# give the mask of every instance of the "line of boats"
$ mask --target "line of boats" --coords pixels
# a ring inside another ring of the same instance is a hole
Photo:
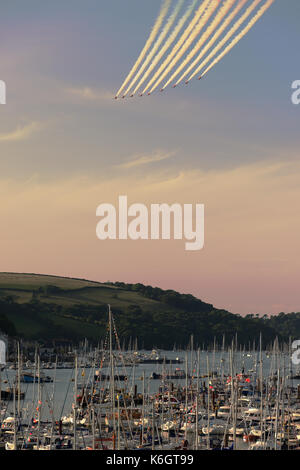
[[[125,364],[127,367],[131,367],[141,365],[180,365],[183,361],[179,357],[175,358],[168,358],[165,356],[161,356],[159,352],[155,349],[150,352],[145,352],[133,351],[125,355],[117,353],[115,357],[116,366]],[[41,368],[44,370],[65,370],[74,368],[74,359],[73,361],[55,362],[41,362]],[[35,363],[28,360],[22,366],[24,371],[31,371],[34,367]],[[93,367],[92,363],[85,358],[84,358],[79,366],[83,368],[88,369]],[[18,370],[18,362],[10,363],[7,369],[14,370]],[[106,360],[104,365],[109,365],[109,361],[107,358]],[[100,352],[103,352],[102,348]]]

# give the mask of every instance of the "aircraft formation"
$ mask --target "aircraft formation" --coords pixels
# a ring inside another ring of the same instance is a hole
[[[160,11],[148,38],[138,58],[117,93],[114,99],[138,96],[150,95],[159,89],[162,93],[170,84],[175,88],[182,83],[188,84],[195,76],[200,80],[228,54],[247,34],[270,7],[275,0],[189,0],[163,0]]]

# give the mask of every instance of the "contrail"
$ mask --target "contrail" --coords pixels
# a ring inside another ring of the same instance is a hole
[[[197,74],[202,70],[205,65],[218,53],[227,42],[242,25],[248,18],[262,0],[254,0],[253,2],[247,9],[244,13],[236,22],[228,32],[212,51],[198,67],[192,74],[187,81],[188,82]],[[242,7],[244,3],[242,0]]]
[[[209,38],[219,25],[226,15],[232,6],[235,0],[226,0],[221,8],[220,8],[215,17],[204,33],[202,35],[194,47],[190,52],[185,59],[175,71],[163,87],[164,90],[179,74],[190,62],[200,49],[203,45]],[[220,5],[219,1],[216,7]]]
[[[165,60],[158,69],[157,71],[148,84],[144,91],[144,92],[148,90],[153,83],[160,77],[160,75],[172,60],[191,33],[201,17],[206,8],[211,1],[212,0],[205,0],[197,10],[193,19],[188,26],[178,41],[174,46],[172,50]],[[161,82],[159,81],[155,85],[151,91]]]
[[[170,35],[165,44],[160,51],[156,56],[149,67],[144,76],[140,81],[134,92],[135,93],[138,89],[145,81],[162,58],[166,52],[173,43],[181,30],[193,11],[198,1],[199,0],[194,0],[187,10],[185,14],[179,21],[173,31]],[[145,89],[144,91],[141,93],[144,93]]]
[[[144,88],[140,96],[147,92],[149,96],[164,80],[162,91],[174,80],[174,88],[187,77],[186,83],[196,76],[200,79],[205,75],[229,53],[244,37],[271,6],[275,0],[189,0],[189,6],[180,14],[186,0],[163,0],[160,11],[146,43],[136,62],[118,92],[115,98],[124,97],[131,91],[131,96]]]
[[[171,0],[165,0],[162,6],[158,17],[153,27],[149,37],[141,53],[133,67],[124,82],[121,87],[117,93],[116,97],[118,97],[138,68],[152,44],[159,31],[165,17],[168,11],[170,6]]]
[[[184,44],[170,64],[164,72],[160,78],[160,82],[167,76],[170,71],[172,71],[178,62],[183,56],[185,52],[186,52],[196,39],[199,34],[204,28],[209,19],[213,14],[219,5],[220,0],[211,0],[209,5],[193,31],[190,36]],[[154,90],[154,86],[150,92],[150,93]],[[166,85],[161,89],[164,90]]]
[[[224,50],[212,63],[202,74],[200,78],[202,77],[214,66],[241,40],[250,30],[255,24],[263,15],[272,4],[275,0],[267,0],[267,1],[259,10],[255,16],[251,19],[249,23],[234,39]]]
[[[143,64],[131,83],[126,90],[125,97],[133,87],[146,68],[157,51],[170,30],[177,16],[182,5],[181,0],[177,4],[173,12],[169,18],[158,38],[152,48],[149,52]]]
[[[174,30],[161,49],[155,57],[148,68],[145,73],[140,80],[138,84],[134,90],[131,96],[133,96],[145,81],[157,64],[168,48],[173,42],[187,19],[183,19],[188,15],[186,14],[178,23]],[[170,17],[169,22],[171,23],[169,28],[167,28],[167,32],[169,31],[175,20],[184,3],[184,0],[179,0],[177,5],[174,11],[172,16]],[[194,0],[194,5],[196,2]]]
[[[249,0],[241,0],[239,3],[231,13],[224,21],[211,39],[201,51],[197,57],[182,75],[176,83],[177,86],[191,71],[198,64],[200,60],[206,53],[215,43],[228,26],[234,19],[241,9],[245,4]],[[232,6],[238,0],[231,0]]]

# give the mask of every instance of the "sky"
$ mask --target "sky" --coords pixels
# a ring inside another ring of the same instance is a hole
[[[148,97],[116,101],[112,99],[135,61],[147,38],[161,5],[161,0],[84,0],[53,0],[47,3],[36,0],[12,0],[1,6],[0,31],[0,77],[7,85],[7,105],[0,105],[0,216],[1,220],[0,271],[44,273],[103,281],[139,282],[192,294],[218,307],[240,314],[300,311],[299,277],[300,273],[299,211],[300,197],[299,121],[300,107],[291,103],[291,83],[299,78],[300,5],[298,0],[276,0],[270,9],[233,51],[201,80]],[[120,194],[127,195],[129,203],[203,203],[205,207],[205,248],[197,252],[185,252],[183,241],[101,241],[96,238],[96,207],[103,202],[116,204]]]

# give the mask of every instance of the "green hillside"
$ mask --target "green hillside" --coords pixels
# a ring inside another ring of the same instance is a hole
[[[85,280],[45,275],[29,274],[0,273],[0,300],[6,298],[11,297],[13,301],[19,304],[29,303],[33,301],[64,306],[105,306],[109,303],[113,309],[125,309],[132,305],[139,305],[142,310],[160,311],[163,307],[166,311],[166,306],[159,301],[144,297],[140,292],[129,290],[129,285],[119,286],[108,283],[99,283]],[[173,312],[173,308],[167,309]]]
[[[261,331],[265,343],[272,341],[277,336],[283,340],[287,340],[289,336],[296,337],[300,331],[300,314],[296,313],[286,315],[282,314],[272,318],[251,316],[243,317],[218,309],[192,296],[140,284],[108,283],[100,283],[86,280],[34,274],[0,273],[0,330],[8,334],[30,340],[45,342],[50,341],[78,341],[86,338],[97,343],[106,334],[108,311],[107,303],[111,305],[120,337],[126,341],[130,338],[138,338],[140,347],[171,347],[175,344],[183,346],[187,344],[192,333],[196,344],[209,344],[215,339],[220,342],[225,334],[227,344],[237,336],[240,343],[248,345],[258,340]]]

